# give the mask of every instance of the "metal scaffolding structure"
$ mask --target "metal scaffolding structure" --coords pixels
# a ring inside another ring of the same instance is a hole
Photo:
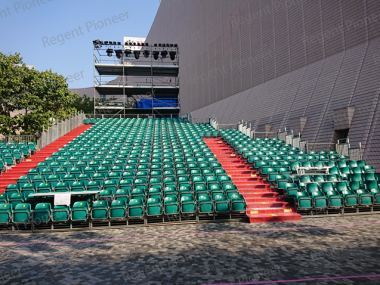
[[[93,54],[94,64],[94,118],[96,113],[100,114],[129,115],[133,114],[160,115],[174,115],[178,116],[180,110],[179,49],[176,44],[159,44],[149,45],[142,41],[137,42],[130,39],[134,38],[124,38],[125,42],[105,42],[98,40],[94,41],[94,50]],[[142,99],[151,100],[151,108],[137,107]]]

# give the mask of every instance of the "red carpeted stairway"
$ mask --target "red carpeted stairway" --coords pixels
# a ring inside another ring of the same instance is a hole
[[[249,218],[251,223],[262,222],[269,222],[292,221],[301,220],[301,215],[297,213],[294,208],[289,206],[289,203],[284,200],[275,190],[276,189],[270,187],[270,184],[257,174],[255,170],[246,163],[227,145],[221,139],[204,139],[204,140],[210,149],[216,156],[218,160],[231,178],[234,184],[238,187],[239,193],[243,195],[247,204],[247,215]]]
[[[39,162],[43,162],[46,158],[51,156],[55,152],[57,151],[69,142],[91,127],[91,125],[82,125],[47,146],[40,150],[36,153],[10,169],[9,169],[4,173],[0,175],[0,193],[3,193],[7,186],[10,184],[16,183],[19,177],[25,175],[31,169],[36,167]]]

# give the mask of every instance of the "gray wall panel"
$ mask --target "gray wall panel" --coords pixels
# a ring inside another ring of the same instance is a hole
[[[263,128],[262,124],[271,123],[275,130],[290,126],[290,119],[302,116],[309,117],[302,137],[312,142],[331,142],[334,135],[333,113],[335,109],[351,106],[356,108],[349,135],[351,141],[362,142],[366,149],[364,154],[368,161],[380,168],[380,137],[378,133],[380,113],[379,99],[380,81],[378,76],[380,72],[380,0],[314,0],[310,1],[238,0],[163,0],[147,39],[148,43],[161,42],[177,42],[180,48],[181,114],[193,111],[193,117],[205,122],[210,115],[216,116],[221,123],[236,123],[242,119],[251,123],[257,128]]]

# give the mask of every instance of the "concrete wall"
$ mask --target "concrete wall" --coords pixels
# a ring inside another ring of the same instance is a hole
[[[274,130],[290,126],[290,121],[302,117],[308,117],[301,137],[312,142],[332,142],[334,135],[334,110],[346,107],[355,108],[348,137],[355,142],[361,142],[365,148],[364,157],[380,170],[380,106],[379,102],[380,88],[380,1],[373,0],[179,0],[163,0],[147,39],[150,44],[157,42],[178,43],[180,48],[181,113],[185,114],[190,110],[195,118],[206,118],[214,114],[222,124],[235,123],[242,119],[250,122],[258,129],[266,124],[272,124]]]

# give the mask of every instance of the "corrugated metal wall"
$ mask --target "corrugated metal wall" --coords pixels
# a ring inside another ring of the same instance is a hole
[[[309,117],[302,137],[312,142],[331,142],[334,132],[333,109],[351,106],[356,109],[349,135],[351,141],[361,142],[365,148],[365,158],[380,169],[380,102],[380,1],[376,0],[196,0],[163,0],[147,40],[149,43],[160,42],[176,42],[180,45],[181,113],[193,112],[193,117],[200,119],[215,115],[221,123],[235,123],[242,119],[251,122],[256,128],[268,123],[272,124],[274,130],[290,126],[290,119],[301,116]]]

